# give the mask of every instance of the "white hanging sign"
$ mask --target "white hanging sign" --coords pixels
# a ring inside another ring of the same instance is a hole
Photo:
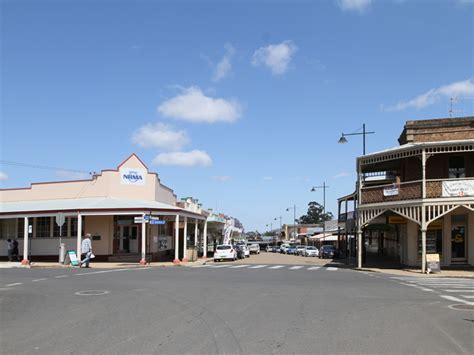
[[[395,196],[399,194],[399,190],[397,186],[391,186],[383,189],[383,195],[386,196]]]
[[[134,168],[123,168],[121,169],[120,170],[120,174],[121,184],[128,185],[136,185],[140,186],[145,185],[146,173],[144,169]]]
[[[457,197],[470,196],[474,196],[474,180],[464,180],[454,181],[443,181],[442,186],[442,197]]]

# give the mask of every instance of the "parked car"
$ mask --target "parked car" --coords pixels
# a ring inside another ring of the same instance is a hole
[[[303,256],[304,254],[304,252],[306,248],[306,246],[301,245],[297,245],[296,248],[296,253],[294,254]]]
[[[247,245],[243,245],[245,256],[246,257],[250,257],[250,250],[248,246]]]
[[[272,252],[275,253],[280,253],[280,247],[276,245],[275,245],[273,246],[272,247]]]
[[[313,246],[307,246],[305,250],[303,255],[306,257],[317,257],[319,256],[319,252],[318,248],[317,248]]]
[[[272,246],[270,245],[268,245],[265,250],[267,251],[265,252],[272,252]]]
[[[295,255],[296,254],[297,248],[295,245],[290,245],[286,250],[286,254],[291,254]]]
[[[214,262],[220,261],[223,260],[231,260],[235,261],[237,257],[237,253],[235,249],[232,245],[218,245],[214,254]]]
[[[291,245],[287,244],[282,244],[280,247],[280,253],[286,254],[287,252],[287,248]]]
[[[250,244],[248,247],[250,251],[251,255],[252,253],[255,254],[260,254],[260,248],[259,244]]]
[[[336,258],[337,256],[337,252],[334,246],[332,245],[322,245],[319,251],[319,258],[323,258],[321,259],[328,258]]]

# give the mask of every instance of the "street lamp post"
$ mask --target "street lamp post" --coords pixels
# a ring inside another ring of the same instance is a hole
[[[294,224],[293,222],[294,228],[295,238],[296,236],[296,209],[296,205],[292,206],[294,207],[290,207],[286,208],[286,211],[290,211],[291,208],[293,208],[294,216],[294,220],[293,218]]]
[[[324,217],[326,213],[326,205],[325,203],[326,199],[325,194],[326,196],[326,189],[330,187],[326,185],[324,181],[322,186],[313,186],[311,190],[311,192],[315,192],[317,188],[318,189],[322,189],[323,191],[323,219]],[[323,220],[323,240],[325,240],[325,221]]]
[[[359,135],[363,135],[363,155],[367,154],[366,153],[366,134],[372,134],[376,133],[372,131],[367,132],[365,128],[365,122],[362,128],[362,132],[356,133],[352,133],[348,134],[342,133],[338,143],[343,144],[348,142],[345,136]],[[362,227],[360,224],[358,213],[357,214],[357,227],[358,261],[358,269],[362,268]],[[358,192],[357,197],[360,202],[361,197],[360,194],[362,181],[361,176],[362,176],[360,166],[357,167],[358,179],[358,187],[357,185]],[[347,236],[347,230],[346,233]]]
[[[279,218],[280,222],[279,237],[280,238],[281,238],[282,228],[282,216],[278,216],[280,217],[275,217],[274,219],[275,221]]]
[[[363,155],[367,154],[366,153],[366,135],[368,134],[372,134],[376,133],[372,131],[367,132],[366,129],[365,124],[364,122],[362,129],[363,130],[362,132],[354,133],[342,133],[342,134],[338,142],[338,143],[343,144],[348,143],[347,139],[344,137],[348,136],[361,135],[363,136]]]

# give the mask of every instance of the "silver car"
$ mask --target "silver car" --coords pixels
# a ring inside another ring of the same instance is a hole
[[[313,246],[307,246],[305,249],[303,256],[308,257],[317,257],[319,256],[319,252],[318,248],[317,248]]]

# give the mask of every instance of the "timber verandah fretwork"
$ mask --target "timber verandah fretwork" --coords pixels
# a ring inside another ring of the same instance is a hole
[[[426,180],[426,163],[429,158],[437,154],[458,153],[465,153],[474,152],[474,140],[467,141],[435,142],[412,144],[358,158],[358,188],[359,204],[357,208],[357,229],[359,256],[357,265],[362,268],[362,231],[371,221],[385,213],[390,211],[416,223],[420,226],[422,241],[422,272],[425,272],[426,256],[426,230],[430,223],[443,216],[461,207],[474,211],[474,197],[470,196],[462,197],[441,197],[441,182],[447,178],[438,181]],[[418,156],[421,161],[422,179],[418,181],[408,181],[404,183],[377,186],[371,191],[371,187],[364,189],[364,167],[381,165],[387,162],[404,159]],[[399,187],[406,186],[406,193],[394,199],[386,201],[380,198],[381,189],[389,186]],[[372,193],[371,198],[363,200],[366,192]],[[378,189],[379,195],[373,192]]]

